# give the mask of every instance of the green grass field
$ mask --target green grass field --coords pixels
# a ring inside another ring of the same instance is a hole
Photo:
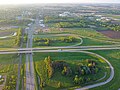
[[[15,37],[9,37],[11,38],[0,39],[0,48],[10,48],[15,47]]]
[[[16,36],[12,36],[14,37],[1,38],[0,39],[0,48],[9,48],[16,47],[15,42],[15,40]],[[4,30],[0,31],[0,37],[9,36],[13,35],[13,33],[17,32],[18,29],[10,29],[8,30]]]
[[[90,55],[87,55],[83,53],[34,53],[34,55],[35,67],[37,64],[37,67],[36,68],[39,73],[37,74],[41,76],[39,77],[44,77],[46,79],[48,78],[46,74],[47,74],[47,72],[45,68],[44,58],[48,56],[52,56],[51,57],[53,61],[60,60],[64,60],[74,67],[74,65],[75,65],[81,62],[85,62],[86,58],[87,59],[95,60],[98,64],[100,68],[101,66],[101,70],[98,74],[86,76],[87,77],[96,78],[98,79],[104,76],[104,73],[107,72],[107,76],[104,80],[109,77],[109,69],[105,68],[107,67],[107,64],[105,62],[98,58]],[[62,85],[63,87],[61,88],[68,88],[76,86],[75,84],[74,86],[72,79],[73,81],[72,77],[70,80],[70,77],[66,77],[62,76],[60,72],[56,72],[53,77],[53,78],[47,80],[47,86],[43,89],[48,90],[48,89],[51,90],[56,90],[58,89],[57,86],[60,81]],[[81,86],[88,85],[86,84],[82,84]],[[88,84],[94,83],[95,82],[92,82]]]
[[[120,51],[118,50],[109,50],[105,51],[93,51],[96,53],[106,58],[113,66],[115,71],[115,75],[113,79],[110,83],[107,84],[96,88],[90,89],[91,90],[118,90],[119,87],[120,89],[119,81],[120,83]]]
[[[48,46],[70,46],[75,45],[81,42],[81,40],[73,36],[75,39],[75,41],[73,42],[68,42],[60,41],[62,37],[63,38],[70,38],[68,37],[73,35],[59,34],[55,34],[57,35],[52,34],[48,34],[47,36],[47,34],[43,35],[39,34],[40,35],[34,35],[34,38],[39,38],[43,39],[41,38],[45,39],[46,38],[50,40],[50,45]],[[33,42],[33,47],[38,47],[40,46],[36,43],[38,42]]]
[[[83,43],[81,45],[89,46],[90,44],[90,46],[93,45],[104,45],[119,44],[117,43],[113,43],[115,42],[119,42],[119,39],[112,39],[105,36],[99,32],[98,32],[95,30],[88,28],[79,28],[67,29],[63,29],[63,31],[59,31],[59,30],[54,28],[53,30],[51,27],[51,32],[47,33],[42,33],[34,36],[34,37],[47,38],[56,38],[57,40],[58,36],[56,37],[51,35],[57,34],[55,35],[60,34],[64,34],[62,35],[67,34],[72,34],[77,35],[77,36],[82,38],[83,39]],[[62,47],[62,43],[61,43],[57,43],[56,41],[56,47],[57,45],[60,46],[60,44],[61,44]],[[52,45],[55,46],[55,44]],[[63,45],[65,45],[64,43]],[[33,46],[35,46],[34,44]]]

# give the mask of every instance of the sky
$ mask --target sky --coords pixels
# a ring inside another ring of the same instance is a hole
[[[41,3],[120,3],[120,0],[0,0],[0,4],[28,4]]]

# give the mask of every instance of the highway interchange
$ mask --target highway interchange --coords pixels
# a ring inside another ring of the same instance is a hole
[[[0,54],[13,54],[18,53],[22,54],[20,53],[25,53],[26,55],[26,90],[33,90],[35,89],[34,85],[33,81],[34,83],[34,67],[32,59],[33,59],[32,57],[32,53],[35,52],[80,52],[84,53],[91,54],[98,57],[102,59],[107,63],[108,63],[108,64],[110,68],[110,72],[111,70],[110,76],[106,81],[91,85],[86,86],[81,88],[75,89],[78,90],[85,90],[91,88],[97,87],[102,85],[106,85],[104,84],[108,83],[113,79],[114,75],[114,69],[113,67],[108,60],[101,56],[97,54],[91,52],[85,51],[88,50],[118,50],[120,49],[120,45],[107,45],[103,46],[85,46],[71,47],[73,46],[69,47],[48,47],[44,48],[46,47],[42,48],[28,48],[28,47],[25,49],[26,48],[22,49],[16,49],[10,50],[6,51],[8,50],[3,51],[5,50],[0,51]],[[30,66],[31,66],[33,67],[29,69],[28,61],[28,57],[30,54]]]
[[[20,66],[21,62],[22,54],[26,54],[26,90],[35,90],[35,81],[34,70],[33,57],[33,53],[36,52],[80,52],[93,55],[98,57],[102,59],[109,65],[111,73],[110,71],[110,77],[105,81],[91,85],[85,86],[81,88],[75,89],[78,90],[84,90],[88,89],[93,88],[104,85],[107,83],[108,83],[113,79],[114,75],[114,69],[110,62],[108,60],[101,56],[95,53],[91,52],[88,51],[91,50],[120,50],[120,45],[109,45],[93,46],[79,46],[77,45],[81,45],[83,42],[82,38],[78,38],[82,41],[81,42],[75,45],[71,46],[54,47],[48,47],[36,48],[32,48],[32,43],[34,27],[35,24],[33,24],[30,26],[30,30],[28,30],[28,37],[26,45],[26,48],[22,48],[22,46],[19,48],[12,48],[4,50],[0,50],[0,54],[19,54],[20,56],[20,60],[18,70],[18,78],[17,83],[16,90],[20,90],[18,89],[19,87],[20,71]]]

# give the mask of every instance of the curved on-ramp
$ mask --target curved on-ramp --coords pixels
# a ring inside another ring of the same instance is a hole
[[[47,36],[57,36],[55,37],[60,36],[72,36],[80,40],[80,42],[76,44],[68,46],[62,46],[65,47],[72,47],[81,45],[83,43],[83,39],[79,36],[77,36],[74,34],[52,34]]]
[[[104,85],[108,83],[113,79],[114,75],[114,69],[110,62],[108,60],[101,56],[95,53],[86,51],[78,51],[76,52],[81,52],[89,54],[94,55],[102,59],[109,65],[111,72],[110,73],[110,77],[105,81],[91,85],[85,86],[74,90],[86,90],[92,88],[93,88]]]

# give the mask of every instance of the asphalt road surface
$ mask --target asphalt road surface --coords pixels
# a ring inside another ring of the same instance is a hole
[[[32,52],[30,53],[26,53],[26,90],[35,90],[35,84],[34,71],[34,66],[33,61]],[[26,48],[32,48],[32,41],[33,35],[32,37],[33,32],[34,26],[33,27],[34,24],[30,26],[30,30],[28,30],[28,38]]]

